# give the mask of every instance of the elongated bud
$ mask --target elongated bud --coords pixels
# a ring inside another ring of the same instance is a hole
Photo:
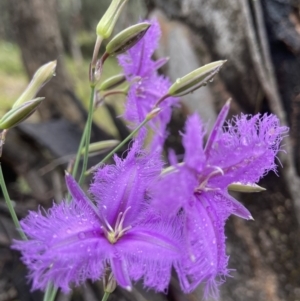
[[[255,184],[244,184],[236,182],[237,183],[233,183],[228,186],[228,190],[232,191],[248,193],[259,192],[265,191],[266,189],[262,187]]]
[[[102,141],[93,143],[89,145],[89,153],[95,153],[110,149],[116,146],[121,142],[117,140],[105,140],[107,141]],[[83,148],[81,152],[81,155],[84,155],[85,149]]]
[[[132,47],[138,42],[140,41],[147,31],[151,25],[151,24],[147,22],[143,22],[129,27],[122,31],[117,35],[107,44],[106,48],[106,52],[110,55],[116,55],[122,53],[126,51]]]
[[[25,90],[22,94],[13,105],[13,109],[20,105],[24,103],[33,99],[41,88],[55,75],[55,71],[57,63],[57,61],[55,60],[41,66],[35,73],[31,81]]]
[[[217,61],[203,66],[195,70],[183,77],[176,80],[176,81],[169,89],[168,94],[172,96],[182,96],[187,94],[201,87],[207,85],[208,81],[212,81],[213,77],[217,74],[222,66],[227,60],[222,61]]]
[[[17,125],[29,117],[37,108],[41,102],[44,98],[40,97],[27,102],[15,108],[13,108],[3,116],[0,120],[0,129],[9,129]]]
[[[151,112],[147,114],[145,119],[149,121],[150,120],[154,118],[160,113],[161,109],[159,108],[154,108]]]
[[[100,85],[99,90],[102,91],[113,89],[121,84],[126,81],[126,78],[124,74],[120,74],[111,77],[107,79]]]
[[[106,39],[110,37],[113,31],[115,25],[118,19],[120,14],[123,7],[127,1],[128,0],[112,0],[112,1],[109,7],[99,22],[96,28],[96,32],[98,36],[103,37],[101,38]]]
[[[116,288],[117,284],[113,274],[110,271],[109,275],[105,276],[103,279],[104,292],[109,293],[113,293]]]

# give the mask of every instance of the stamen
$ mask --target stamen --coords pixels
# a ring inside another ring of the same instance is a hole
[[[211,166],[209,167],[216,169],[213,171],[208,175],[207,176],[194,191],[194,192],[198,193],[210,191],[215,191],[220,190],[219,188],[215,188],[207,187],[208,181],[213,177],[220,174],[223,175],[224,175],[224,171],[219,167],[217,166]]]
[[[129,226],[125,228],[120,231],[118,236],[119,238],[124,235],[122,234],[126,234],[124,233],[126,232],[132,228],[132,226]]]
[[[117,240],[121,238],[126,232],[132,228],[132,226],[128,226],[125,228],[123,228],[123,224],[127,213],[131,207],[128,207],[124,212],[120,212],[118,215],[114,228],[105,220],[106,229],[105,227],[101,227],[104,231],[105,235],[109,242],[113,244],[117,242]]]
[[[104,219],[105,224],[109,231],[113,231],[113,229],[105,218]]]
[[[130,209],[131,209],[130,205],[124,212],[124,214],[122,214],[122,218],[121,218],[118,226],[117,222],[115,228],[117,231],[121,231],[122,229],[125,218],[126,215],[129,210]]]
[[[124,212],[120,212],[118,215],[115,225],[115,230],[117,228],[120,223],[123,213]]]

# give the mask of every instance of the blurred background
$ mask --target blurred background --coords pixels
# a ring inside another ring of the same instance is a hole
[[[300,301],[300,81],[300,0],[129,0],[116,27],[115,32],[144,18],[157,18],[161,24],[162,35],[157,57],[166,56],[171,58],[162,71],[173,80],[204,64],[214,60],[227,59],[228,61],[212,84],[182,99],[182,106],[174,111],[172,120],[169,126],[170,136],[166,142],[166,149],[172,147],[181,155],[183,151],[178,133],[182,128],[187,115],[196,110],[210,129],[219,110],[228,98],[233,98],[231,114],[246,113],[275,113],[290,129],[289,137],[285,139],[283,148],[288,152],[278,155],[278,175],[270,173],[259,184],[268,190],[259,194],[235,195],[251,212],[256,221],[245,221],[232,216],[226,224],[227,252],[230,256],[229,267],[233,269],[231,276],[222,287],[220,301],[237,301]],[[19,218],[24,217],[29,210],[36,210],[39,205],[49,208],[54,200],[61,201],[65,192],[63,171],[77,149],[86,116],[86,108],[89,95],[88,68],[96,38],[95,27],[111,0],[0,0],[0,116],[10,109],[13,103],[20,95],[39,66],[51,60],[59,60],[56,75],[39,93],[47,98],[29,121],[9,131],[1,160],[9,191]],[[10,250],[11,240],[17,236],[2,197],[0,193],[0,301],[17,300],[42,300],[42,292],[30,292],[30,285],[26,280],[27,271],[19,260],[19,254]],[[92,141],[126,137],[129,129],[119,116],[123,110],[124,97],[109,97],[106,103],[96,111],[93,127]],[[145,291],[139,283],[132,293],[117,288],[109,300],[168,301],[202,300],[202,287],[190,295],[183,295],[174,276],[167,294],[155,294],[151,291]],[[56,301],[79,300],[97,301],[103,296],[102,283],[87,282],[83,287],[77,288],[69,295],[58,294]],[[119,72],[120,68],[115,59],[109,59],[104,68],[104,79]]]

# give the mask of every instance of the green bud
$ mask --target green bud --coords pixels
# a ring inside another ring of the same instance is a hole
[[[103,82],[100,86],[99,89],[101,91],[109,90],[114,88],[118,86],[124,82],[125,80],[126,82],[126,78],[124,74],[118,74],[120,75],[116,75],[109,78],[104,81]]]
[[[112,55],[116,55],[122,53],[126,51],[132,47],[138,42],[140,41],[147,31],[151,25],[151,24],[147,22],[143,22],[129,27],[122,31],[117,35],[107,44],[106,49],[107,54]]]
[[[97,26],[96,31],[97,35],[103,38],[104,39],[106,39],[110,37],[113,31],[115,25],[118,19],[120,14],[123,7],[127,1],[128,0],[112,0],[112,1],[109,7],[99,22]]]
[[[266,189],[262,187],[255,184],[244,184],[237,182],[235,183],[233,183],[228,186],[228,190],[232,191],[248,193],[259,192],[265,191]]]
[[[32,114],[33,114],[41,102],[44,98],[40,97],[24,103],[21,105],[15,108],[13,108],[3,116],[0,120],[0,129],[9,129],[17,125],[26,119]]]
[[[147,114],[145,119],[149,121],[156,117],[161,111],[161,109],[159,108],[153,108],[151,112]]]
[[[55,60],[41,66],[35,73],[31,81],[25,90],[22,94],[13,105],[13,109],[28,101],[32,100],[36,95],[41,88],[54,76],[57,63],[57,61]]]
[[[91,153],[95,153],[104,151],[112,148],[116,146],[121,142],[117,140],[105,140],[107,141],[103,141],[92,143],[89,145],[89,149],[88,152]],[[84,155],[85,151],[85,148],[83,148],[81,152],[81,155]]]
[[[203,66],[195,70],[183,77],[176,80],[176,81],[169,89],[168,94],[172,96],[182,96],[187,94],[203,86],[206,86],[208,82],[213,80],[213,78],[219,71],[222,66],[227,60],[222,61],[217,61]]]
[[[109,294],[113,293],[116,288],[117,284],[113,274],[110,271],[109,275],[106,275],[103,279],[104,292],[109,293]]]

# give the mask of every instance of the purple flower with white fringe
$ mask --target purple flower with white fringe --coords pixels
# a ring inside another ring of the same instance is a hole
[[[95,198],[95,203],[88,198],[70,175],[66,175],[66,182],[72,198],[71,202],[64,201],[60,204],[56,204],[47,212],[32,212],[20,223],[29,241],[15,241],[13,247],[21,252],[23,260],[30,270],[30,278],[33,283],[33,289],[45,289],[49,281],[66,292],[70,289],[71,284],[79,285],[87,279],[96,280],[104,277],[106,273],[111,272],[118,285],[126,289],[131,289],[133,281],[143,280],[146,287],[159,291],[165,291],[169,285],[172,265],[178,261],[181,247],[180,232],[175,230],[177,226],[171,218],[162,220],[148,209],[151,196],[148,192],[149,188],[155,181],[161,169],[161,162],[156,154],[143,154],[135,143],[124,160],[115,156],[115,165],[101,167],[95,174],[95,180],[91,187],[91,192]]]
[[[158,208],[169,217],[178,215],[179,211],[185,218],[184,231],[187,251],[177,268],[181,286],[186,293],[193,290],[202,282],[206,282],[205,296],[218,297],[218,285],[224,281],[224,276],[228,275],[224,228],[226,219],[232,214],[236,215],[245,219],[252,219],[250,212],[240,203],[228,194],[228,186],[236,182],[248,185],[254,185],[270,170],[276,171],[275,157],[280,148],[280,143],[283,136],[287,131],[287,127],[280,127],[278,117],[271,115],[242,115],[233,119],[223,127],[229,108],[229,101],[221,111],[204,148],[203,143],[205,132],[198,116],[194,115],[190,116],[186,124],[186,129],[183,139],[185,150],[184,162],[180,163],[174,163],[172,171],[163,175],[160,182],[157,186],[156,194],[153,201],[153,205]]]
[[[161,35],[159,24],[156,20],[151,20],[151,26],[143,38],[125,54],[118,56],[119,63],[123,68],[127,79],[130,84],[126,106],[125,107],[124,118],[136,125],[142,122],[160,98],[166,95],[171,84],[168,78],[158,74],[157,70],[167,62],[167,58],[163,58],[156,61],[152,59],[154,52],[158,47],[158,43]],[[165,129],[171,117],[171,109],[179,100],[173,97],[169,97],[161,103],[160,107],[162,110],[159,115],[150,122],[151,127],[155,130],[155,141],[151,143],[154,147],[162,145],[166,137]]]

